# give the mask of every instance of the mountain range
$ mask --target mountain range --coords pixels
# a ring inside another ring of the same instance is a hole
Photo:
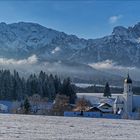
[[[87,39],[79,38],[74,35],[69,35],[63,32],[61,32],[51,29],[47,28],[36,23],[19,22],[19,23],[8,24],[4,23],[0,23],[0,58],[3,58],[7,60],[23,60],[33,55],[35,55],[37,58],[38,65],[44,67],[46,64],[46,69],[47,70],[58,72],[57,69],[59,69],[61,74],[65,74],[65,70],[76,76],[79,71],[83,71],[81,73],[88,77],[91,77],[92,73],[94,78],[99,74],[101,79],[102,78],[106,79],[113,76],[112,74],[104,73],[91,67],[89,64],[92,64],[106,61],[110,61],[117,65],[125,67],[135,67],[140,68],[140,23],[138,23],[132,27],[126,28],[122,26],[118,26],[114,28],[112,34],[101,38],[95,39]],[[116,79],[122,79],[120,77]]]

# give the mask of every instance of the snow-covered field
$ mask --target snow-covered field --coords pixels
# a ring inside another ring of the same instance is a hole
[[[0,114],[0,140],[46,140],[50,139],[69,140],[139,140],[140,138],[140,121],[132,120],[118,120],[89,118],[65,117],[40,116],[20,115],[8,115]]]

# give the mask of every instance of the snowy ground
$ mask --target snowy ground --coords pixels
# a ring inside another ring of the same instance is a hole
[[[50,139],[69,140],[139,140],[140,138],[140,121],[128,120],[103,119],[87,118],[80,118],[74,117],[76,118],[66,117],[39,116],[21,115],[8,115],[0,114],[0,140],[46,140]]]
[[[82,83],[73,83],[78,87],[84,88],[92,86],[100,87],[104,87],[105,85],[98,84],[94,84]],[[110,87],[115,88],[123,88],[119,86],[114,86],[110,85]]]
[[[122,94],[112,94],[111,98],[107,98],[103,96],[103,93],[76,93],[78,98],[82,98],[83,97],[87,100],[91,102],[89,103],[93,104],[91,105],[98,104],[101,102],[107,102],[113,105],[114,102],[117,97],[118,96],[122,96]]]

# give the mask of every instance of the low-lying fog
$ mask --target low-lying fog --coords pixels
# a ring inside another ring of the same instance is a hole
[[[21,75],[25,76],[31,73],[37,73],[41,71],[41,70],[46,72],[48,73],[52,73],[57,74],[64,77],[67,76],[71,76],[73,79],[82,79],[80,82],[86,82],[88,83],[89,81],[93,82],[94,81],[98,81],[97,84],[102,84],[106,83],[103,81],[113,80],[110,82],[115,81],[114,83],[119,83],[117,82],[121,81],[120,84],[121,86],[122,79],[127,76],[128,70],[132,79],[136,81],[140,81],[140,69],[135,67],[129,67],[119,66],[115,63],[109,60],[107,60],[103,62],[88,64],[90,65],[75,63],[69,63],[60,61],[55,61],[51,62],[46,60],[47,61],[40,61],[40,60],[36,55],[32,55],[29,57],[24,59],[20,59],[18,60],[14,59],[0,58],[0,68],[3,69],[10,69],[12,72],[15,68]],[[79,81],[78,80],[75,82],[79,82]]]
[[[95,63],[89,64],[92,68],[102,71],[111,73],[116,75],[120,75],[120,76],[124,77],[129,73],[132,79],[134,79],[136,81],[140,81],[140,68],[134,67],[127,67],[118,65],[110,60],[106,60],[106,61]]]

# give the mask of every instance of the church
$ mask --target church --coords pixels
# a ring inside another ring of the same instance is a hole
[[[129,73],[126,78],[124,80],[124,86],[123,93],[116,94],[112,94],[112,96],[108,98],[103,96],[103,93],[77,93],[77,97],[79,98],[83,98],[90,102],[92,106],[85,111],[84,111],[83,115],[84,117],[91,116],[89,117],[107,118],[111,118],[130,119],[140,119],[140,95],[137,95],[133,94],[133,86],[131,78],[130,79]],[[64,116],[77,116],[80,114],[80,110],[74,110],[72,111],[66,111],[64,112]]]
[[[132,85],[132,81],[128,73],[126,80],[125,78],[124,83],[124,90],[122,95],[118,95],[114,102],[113,109],[115,114],[122,114],[122,116],[128,117],[128,118],[139,112],[140,112],[140,95],[135,95],[133,94]]]

